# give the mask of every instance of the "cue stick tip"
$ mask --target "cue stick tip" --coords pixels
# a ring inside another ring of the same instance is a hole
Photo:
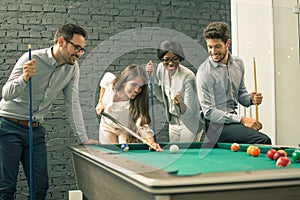
[[[31,44],[28,44],[28,49],[31,49]]]

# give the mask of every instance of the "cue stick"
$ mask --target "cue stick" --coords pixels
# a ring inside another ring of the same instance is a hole
[[[255,57],[253,57],[253,61],[254,73],[254,83],[255,93],[257,93],[257,84],[256,69],[256,64]],[[258,111],[258,104],[255,104],[256,112],[256,120],[258,121],[259,120]]]
[[[149,77],[150,81],[150,92],[151,100],[152,116],[153,131],[154,133],[154,140],[156,143],[156,135],[155,120],[154,106],[154,102],[153,87],[153,82],[152,78],[153,80],[152,72],[151,72]]]
[[[34,183],[33,166],[33,141],[32,124],[32,87],[31,76],[29,79],[29,156],[30,174],[30,200],[34,200]],[[28,48],[29,60],[31,60],[31,46],[29,43]]]
[[[119,121],[108,114],[104,112],[101,113],[101,114],[112,121],[123,129],[130,134],[141,141],[145,144],[146,144],[150,147],[156,150],[157,151],[159,150],[154,146],[141,137],[136,133],[121,123]]]

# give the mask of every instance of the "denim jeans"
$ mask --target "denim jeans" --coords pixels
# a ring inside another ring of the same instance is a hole
[[[29,149],[29,128],[27,127],[0,117],[0,200],[13,200],[15,195],[20,161],[22,165],[27,179],[28,185],[30,185],[30,165],[29,158],[30,154]],[[33,165],[34,195],[36,200],[44,200],[46,196],[49,185],[48,184],[47,159],[47,154],[45,140],[45,129],[42,125],[38,127],[33,129],[33,149],[32,153],[33,157]]]

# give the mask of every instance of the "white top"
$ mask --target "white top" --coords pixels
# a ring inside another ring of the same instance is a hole
[[[110,115],[124,125],[126,125],[130,128],[133,129],[137,129],[142,138],[153,136],[153,132],[149,127],[148,125],[140,126],[140,119],[138,119],[134,127],[134,124],[131,118],[130,120],[129,110],[130,104],[129,105],[129,100],[126,101],[114,102],[113,99],[116,92],[113,89],[113,81],[116,77],[115,75],[110,72],[106,72],[100,82],[100,87],[103,87],[105,90],[104,94],[102,98],[102,102],[105,108],[104,107],[104,112],[108,113]],[[120,128],[119,126],[112,121],[104,117],[104,118],[100,119],[103,120],[108,124],[115,128]]]
[[[165,68],[162,63],[159,63],[156,70],[156,82],[153,86],[154,95],[155,94],[159,101],[163,102],[166,108],[165,113],[169,123],[171,115],[174,115],[180,118],[185,125],[191,132],[195,133],[203,128],[203,119],[200,118],[200,106],[198,100],[196,87],[195,76],[193,72],[186,67],[181,64],[180,63],[175,73],[172,77],[172,85],[169,80],[168,72]],[[180,113],[178,106],[175,106],[174,101],[174,96],[177,92],[181,92],[184,97],[184,102],[187,107],[185,113],[183,114]]]

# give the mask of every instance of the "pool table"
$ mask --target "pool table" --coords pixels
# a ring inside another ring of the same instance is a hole
[[[68,147],[72,152],[76,177],[79,189],[83,192],[85,199],[92,200],[193,200],[206,199],[204,200],[228,199],[232,200],[249,199],[281,199],[300,199],[300,164],[292,160],[291,155],[295,148],[263,145],[254,145],[259,147],[261,151],[260,156],[254,157],[247,154],[246,151],[249,145],[245,144],[240,144],[240,148],[236,153],[230,150],[231,143],[219,143],[214,145],[207,143],[178,143],[179,151],[174,154],[169,151],[170,143],[159,143],[164,150],[163,152],[149,151],[145,144],[129,144],[129,151],[124,152],[120,150],[120,145],[72,145]],[[267,158],[266,153],[270,148],[285,149],[291,160],[291,164],[287,167],[278,168],[275,161]]]

